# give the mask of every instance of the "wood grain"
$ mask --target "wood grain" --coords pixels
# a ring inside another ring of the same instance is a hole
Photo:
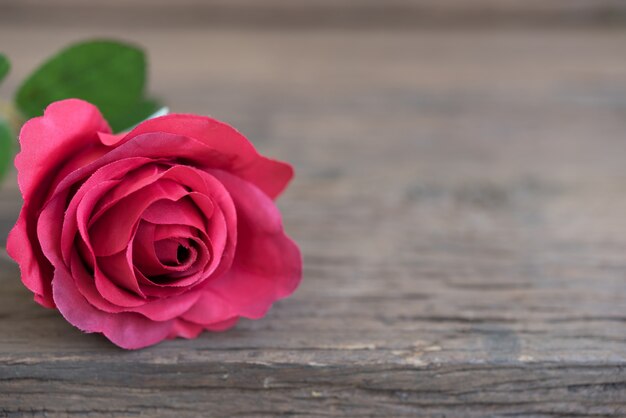
[[[195,341],[175,340],[136,352],[122,352],[97,335],[83,335],[55,313],[36,306],[20,282],[17,268],[3,255],[0,264],[0,415],[182,416],[432,416],[443,417],[522,416],[625,416],[626,404],[626,33],[621,30],[397,30],[389,32],[325,30],[133,29],[122,32],[98,26],[99,33],[132,39],[148,47],[152,60],[152,89],[177,111],[212,114],[241,128],[263,153],[294,162],[298,177],[280,201],[289,233],[301,244],[305,259],[305,282],[293,298],[281,302],[261,321],[242,321],[232,332],[203,335]],[[5,46],[16,70],[0,92],[9,95],[24,74],[52,50],[94,32],[90,28],[21,28],[16,25],[0,27],[0,39],[20,39]],[[4,231],[18,210],[15,186],[4,189],[0,205]]]

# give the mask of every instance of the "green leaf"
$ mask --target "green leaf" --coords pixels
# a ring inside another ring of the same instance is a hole
[[[140,121],[138,117],[146,113],[149,101],[143,100],[146,77],[146,59],[142,50],[134,46],[110,40],[95,40],[75,44],[60,52],[45,63],[28,78],[19,89],[16,96],[16,103],[21,112],[28,118],[41,115],[46,106],[55,101],[70,98],[79,98],[90,102],[97,106],[116,132],[124,129]]]
[[[0,82],[3,80],[8,73],[10,69],[10,63],[8,59],[4,54],[0,53]]]
[[[113,128],[113,126],[123,127],[118,130],[122,130],[133,127],[137,124],[147,119],[160,109],[162,108],[162,105],[154,99],[141,99],[141,100],[132,104],[131,107],[122,112],[117,113],[114,117],[107,119]]]
[[[3,177],[9,167],[12,160],[15,147],[15,137],[10,127],[9,123],[2,119],[0,119],[0,179]]]

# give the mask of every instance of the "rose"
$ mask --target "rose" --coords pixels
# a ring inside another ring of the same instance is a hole
[[[129,349],[141,348],[168,338],[194,338],[203,330],[219,331],[232,327],[240,317],[261,318],[275,301],[291,294],[299,283],[301,276],[301,257],[298,247],[284,233],[280,214],[273,201],[294,175],[290,165],[260,156],[246,138],[230,126],[208,117],[174,114],[145,121],[126,134],[113,135],[97,108],[87,102],[71,99],[50,104],[42,117],[32,119],[25,124],[20,135],[21,150],[15,161],[24,204],[18,220],[8,239],[7,252],[19,263],[23,282],[40,305],[58,309],[69,322],[84,331],[102,333],[118,346]]]

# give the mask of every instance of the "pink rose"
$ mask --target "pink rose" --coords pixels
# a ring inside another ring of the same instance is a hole
[[[260,156],[249,141],[232,127],[208,117],[174,114],[145,121],[129,133],[114,135],[96,107],[83,101],[71,99],[54,103],[47,108],[44,115],[26,122],[20,134],[21,150],[15,162],[24,203],[20,216],[8,239],[7,251],[20,265],[23,282],[41,305],[58,309],[69,322],[84,331],[102,333],[118,346],[129,349],[141,348],[168,338],[194,338],[203,330],[220,331],[232,327],[240,317],[255,319],[262,317],[275,301],[292,294],[300,282],[302,264],[299,248],[284,233],[280,214],[273,201],[283,190],[294,174],[291,165]]]

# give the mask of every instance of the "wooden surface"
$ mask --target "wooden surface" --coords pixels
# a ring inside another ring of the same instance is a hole
[[[152,28],[62,27],[26,26],[17,22],[0,25],[1,46],[14,60],[14,72],[0,91],[7,98],[23,75],[45,56],[70,41],[97,34],[129,38],[148,47],[153,65],[151,87],[177,111],[211,114],[238,126],[264,153],[293,162],[298,177],[280,201],[288,231],[302,245],[306,272],[300,290],[290,299],[279,302],[265,319],[241,322],[233,331],[203,335],[195,341],[177,340],[136,352],[123,352],[98,335],[83,335],[54,312],[37,306],[20,282],[16,265],[0,255],[0,415],[181,416],[425,416],[448,417],[517,416],[626,416],[626,29],[450,29],[372,30]],[[19,208],[14,186],[7,186],[0,197],[1,239]]]
[[[121,29],[136,28],[211,27],[247,27],[251,28],[278,27],[294,30],[305,28],[370,28],[387,29],[429,27],[496,27],[519,26],[525,27],[586,26],[624,26],[626,22],[626,3],[622,0],[379,0],[198,0],[89,0],[1,0],[0,5],[0,25],[24,24],[41,27],[80,27],[86,29],[104,27]]]

